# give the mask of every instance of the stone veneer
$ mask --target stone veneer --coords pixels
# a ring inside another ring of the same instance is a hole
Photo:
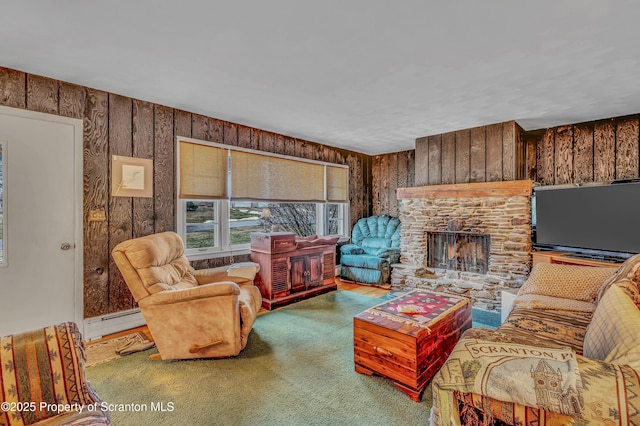
[[[486,183],[430,186],[414,188],[402,188],[397,191],[400,201],[399,216],[402,223],[401,236],[401,263],[393,265],[391,280],[393,289],[420,288],[469,296],[474,307],[490,310],[500,309],[500,291],[507,288],[519,288],[530,272],[532,246],[530,217],[531,201],[531,181],[510,181]],[[445,232],[450,230],[474,233],[489,234],[491,239],[487,274],[482,274],[427,267],[427,232]]]

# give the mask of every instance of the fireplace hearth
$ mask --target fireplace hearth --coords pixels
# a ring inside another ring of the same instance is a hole
[[[427,232],[427,267],[482,274],[487,274],[489,263],[490,235],[484,234],[477,234],[465,232]]]

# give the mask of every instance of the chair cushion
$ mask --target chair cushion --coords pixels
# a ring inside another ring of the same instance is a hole
[[[399,248],[400,242],[401,223],[399,218],[386,215],[382,215],[380,216],[373,216],[359,219],[354,226],[352,233],[352,244],[360,245],[365,238],[383,238],[388,240],[387,246]]]
[[[135,270],[146,290],[151,294],[169,290],[179,290],[194,287],[198,285],[193,269],[184,254],[184,245],[179,235],[173,232],[164,232],[122,242],[113,250],[122,252]],[[139,292],[132,290],[137,300],[141,299]]]
[[[640,372],[640,341],[637,337],[640,326],[640,311],[634,303],[622,289],[614,285],[605,293],[597,307],[591,322],[586,331],[584,346],[584,355],[591,358],[623,365],[628,365]]]
[[[519,291],[518,295],[529,294],[535,294],[563,298],[586,301],[589,302],[594,301],[600,288],[608,277],[615,272],[616,268],[597,267],[544,263],[538,263],[533,268],[530,275]]]
[[[580,300],[548,296],[535,294],[527,294],[518,296],[514,302],[514,306],[530,310],[535,309],[543,309],[557,311],[571,311],[593,313],[596,307],[595,303]]]
[[[385,238],[377,237],[370,237],[362,239],[361,246],[367,254],[376,255],[377,252],[390,248],[389,242]]]
[[[387,259],[376,257],[377,256],[362,254],[364,255],[342,255],[340,259],[341,264],[343,265],[362,268],[373,269],[379,269],[389,267],[389,263]]]

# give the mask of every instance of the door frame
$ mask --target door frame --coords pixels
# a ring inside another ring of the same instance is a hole
[[[16,117],[63,124],[71,126],[73,130],[74,156],[73,162],[74,172],[74,242],[74,284],[74,319],[84,336],[84,315],[83,296],[84,292],[83,283],[83,262],[84,250],[83,227],[83,120],[79,119],[44,113],[9,107],[4,106],[0,106],[0,114]],[[11,141],[8,141],[8,145],[11,145]]]

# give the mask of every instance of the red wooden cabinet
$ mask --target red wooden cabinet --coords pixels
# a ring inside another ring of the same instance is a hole
[[[335,244],[301,248],[300,249],[282,240],[284,233],[274,233],[275,240],[268,242],[269,234],[260,233],[255,238],[252,233],[251,259],[260,265],[260,272],[256,275],[255,284],[261,290],[263,307],[270,310],[274,308],[330,291],[338,289],[335,280]],[[272,250],[273,247],[289,247],[289,251]],[[259,243],[254,245],[254,240]],[[296,237],[291,233],[292,238]]]

